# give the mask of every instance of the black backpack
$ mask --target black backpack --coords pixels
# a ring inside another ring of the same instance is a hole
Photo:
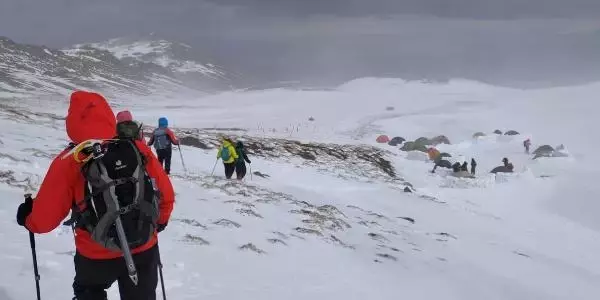
[[[145,158],[131,139],[117,139],[99,143],[94,143],[87,151],[92,157],[82,166],[81,171],[86,180],[85,195],[83,200],[77,201],[80,205],[74,205],[71,221],[66,223],[88,231],[95,242],[110,250],[127,252],[146,243],[153,237],[157,224],[159,213],[159,194],[153,181],[149,176],[145,168]],[[122,227],[124,238],[121,234],[119,227]],[[80,211],[81,203],[85,208]]]

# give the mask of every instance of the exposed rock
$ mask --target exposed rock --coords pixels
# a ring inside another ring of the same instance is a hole
[[[349,245],[345,243],[338,238],[334,235],[330,235],[330,240],[334,242],[334,243],[339,245],[345,248],[351,249],[355,249],[355,247],[351,245]]]
[[[496,134],[500,135],[504,133],[503,132],[497,129],[496,130],[495,129],[493,133]]]
[[[253,174],[262,178],[266,178],[270,177],[270,175],[263,173],[262,173],[258,171],[254,171]]]
[[[252,216],[260,218],[264,218],[262,216],[251,209],[236,209],[236,213],[237,212],[242,215],[248,216]]]
[[[287,246],[287,245],[288,244],[283,241],[279,239],[271,238],[266,240],[273,244],[281,244]]]
[[[383,236],[375,233],[368,233],[368,236],[372,238],[371,239],[381,242],[389,242],[389,240]]]
[[[409,188],[411,187],[406,186],[403,191],[407,193],[412,193],[413,191]]]
[[[190,234],[186,234],[184,237],[184,241],[190,242],[194,244],[201,245],[209,245],[210,243],[206,240],[201,237],[192,235]]]
[[[477,132],[473,134],[473,138],[477,138],[486,136],[486,134],[482,132]]]
[[[193,219],[180,219],[174,218],[176,219],[172,219],[172,221],[177,222],[183,223],[188,225],[196,227],[200,227],[204,229],[207,229],[207,227],[199,222]]]
[[[397,258],[394,256],[389,254],[377,253],[376,255],[379,257],[394,261],[397,261]]]
[[[180,139],[181,145],[190,146],[198,148],[207,150],[209,149],[213,149],[213,147],[209,145],[204,143],[198,139],[190,136],[185,136],[181,138]]]
[[[399,217],[397,218],[403,219],[410,222],[410,223],[414,224],[415,222],[416,221],[412,218],[408,217]]]
[[[312,229],[310,229],[302,227],[296,227],[295,230],[300,233],[311,234],[315,235],[320,236],[322,237],[323,235],[320,231]]]
[[[249,250],[255,252],[259,254],[266,254],[266,252],[260,249],[253,244],[252,243],[248,243],[248,244],[243,245],[238,248],[238,249],[243,250]]]
[[[220,219],[220,220],[213,222],[213,224],[222,226],[227,227],[233,227],[238,228],[242,226],[238,223],[227,219]]]
[[[512,136],[516,135],[520,135],[518,134],[520,133],[514,130],[510,130],[506,132],[505,131],[504,135]]]

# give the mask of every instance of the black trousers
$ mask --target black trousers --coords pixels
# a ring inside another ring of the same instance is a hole
[[[157,153],[158,159],[167,174],[170,174],[171,161],[172,153],[172,147],[167,147],[169,148],[157,150]]]
[[[244,178],[247,172],[247,169],[245,163],[239,163],[235,166],[236,177],[240,180]]]
[[[76,273],[73,285],[75,297],[73,300],[107,300],[106,290],[116,281],[118,281],[120,297],[121,300],[155,300],[156,296],[155,291],[157,286],[158,278],[157,270],[159,259],[158,249],[155,245],[154,247],[144,252],[133,255],[134,262],[138,273],[138,284],[136,287],[129,277],[124,259],[120,258],[107,260],[95,260],[84,257],[77,252],[74,259]]]
[[[231,162],[233,163],[224,163],[225,175],[227,179],[230,179],[232,176],[234,172],[235,168],[235,162]]]

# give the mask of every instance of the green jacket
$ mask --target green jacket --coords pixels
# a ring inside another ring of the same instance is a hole
[[[217,154],[217,158],[221,158],[222,149],[226,147],[229,150],[230,156],[229,160],[223,162],[226,163],[231,163],[235,162],[238,158],[239,157],[236,151],[234,146],[229,142],[225,140],[219,149]]]

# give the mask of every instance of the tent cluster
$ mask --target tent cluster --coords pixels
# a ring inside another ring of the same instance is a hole
[[[509,130],[503,133],[501,130],[497,129],[493,131],[493,134],[499,135],[514,136],[521,134],[517,131],[513,130]],[[484,133],[482,132],[475,132],[472,137],[475,138],[483,137],[488,136]]]
[[[413,141],[407,141],[405,138],[398,136],[391,138],[387,135],[381,135],[376,138],[376,142],[382,144],[386,143],[390,146],[396,147],[401,145],[400,150],[405,151],[418,151],[422,152],[427,153],[429,146],[435,146],[441,144],[451,144],[449,139],[443,135],[436,136],[432,138],[421,137]]]

